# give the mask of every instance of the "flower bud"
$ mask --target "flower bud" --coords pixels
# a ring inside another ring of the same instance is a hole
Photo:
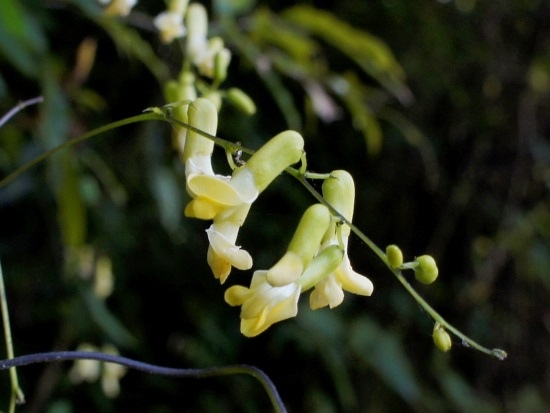
[[[104,14],[108,16],[120,16],[124,17],[129,15],[132,9],[136,4],[138,0],[113,0],[104,10]]]
[[[307,209],[303,215],[285,254],[267,273],[267,281],[274,286],[280,286],[288,284],[295,281],[309,264],[318,250],[322,238],[330,223],[330,214],[328,208],[321,204],[314,204]]]
[[[231,53],[227,48],[223,48],[217,52],[214,58],[214,81],[218,83],[218,84],[224,81],[227,77],[227,71],[231,58]]]
[[[166,82],[164,89],[164,94],[166,102],[175,104],[173,107],[173,116],[180,121],[187,123],[188,119],[187,115],[188,105],[183,102],[188,101],[193,101],[198,98],[194,84],[195,80],[194,74],[183,72],[179,77],[177,81],[173,80]],[[187,130],[182,127],[183,132]]]
[[[208,28],[208,17],[206,9],[202,4],[198,3],[191,3],[188,7],[185,17],[185,21],[188,29],[188,42],[194,40],[194,38],[200,38],[205,39],[207,34]]]
[[[233,174],[232,180],[237,181],[241,179],[241,175],[251,173],[258,191],[261,192],[286,168],[298,162],[302,156],[304,143],[302,136],[297,132],[291,130],[287,130],[278,134],[261,147],[247,162],[245,166],[236,170]]]
[[[433,340],[436,347],[441,351],[446,352],[452,348],[452,342],[450,336],[445,330],[439,323],[435,323],[433,331]]]
[[[256,106],[253,100],[244,92],[240,89],[236,88],[230,88],[227,92],[226,97],[229,103],[233,105],[237,109],[247,115],[253,115],[256,111]]]
[[[209,100],[213,103],[218,112],[221,108],[222,104],[222,100],[220,92],[216,90],[212,90],[214,91],[210,91],[203,96],[205,98]]]
[[[402,252],[398,246],[392,244],[392,245],[387,246],[386,250],[386,254],[389,266],[392,268],[399,268],[403,263],[403,256]]]
[[[347,171],[341,170],[331,171],[330,176],[323,182],[322,189],[323,195],[326,201],[343,216],[349,221],[351,222],[353,218],[355,193],[355,188],[353,178]],[[342,236],[349,236],[350,232],[349,226],[345,225],[342,228]]]
[[[169,11],[183,15],[185,12],[189,2],[189,0],[170,0],[168,3],[167,7]]]
[[[415,274],[416,279],[420,282],[426,284],[431,284],[437,278],[438,274],[438,269],[435,261],[433,257],[429,255],[423,255],[415,259],[418,264],[418,266],[414,268]]]

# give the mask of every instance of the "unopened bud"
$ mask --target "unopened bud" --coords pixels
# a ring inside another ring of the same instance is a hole
[[[446,352],[452,348],[452,342],[450,336],[445,330],[439,323],[435,323],[433,331],[433,339],[434,343],[439,350]]]
[[[438,274],[438,269],[435,261],[433,257],[429,255],[423,255],[415,259],[418,265],[414,270],[416,279],[420,282],[426,284],[431,284],[437,278]]]
[[[302,156],[304,143],[302,136],[297,132],[291,130],[287,130],[278,134],[262,146],[247,162],[245,166],[234,171],[232,180],[238,180],[242,174],[252,173],[258,191],[261,192],[287,167],[298,162]]]
[[[227,92],[226,97],[229,103],[233,105],[237,109],[247,115],[253,115],[256,111],[256,106],[253,100],[244,92],[240,89],[236,88],[230,88]]]
[[[392,245],[387,246],[386,250],[386,254],[388,261],[389,264],[391,268],[399,268],[403,263],[403,256],[402,252],[398,246],[392,244]]]
[[[227,77],[227,71],[231,58],[231,53],[228,49],[223,48],[216,53],[214,60],[214,79],[218,84],[224,81]]]

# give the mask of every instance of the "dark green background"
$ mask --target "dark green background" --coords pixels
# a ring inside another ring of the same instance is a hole
[[[549,409],[550,287],[549,135],[550,83],[550,9],[548,1],[353,1],[303,2],[331,12],[339,18],[386,41],[405,71],[413,100],[399,102],[335,46],[320,40],[319,65],[327,65],[334,74],[353,70],[365,86],[373,87],[369,106],[384,132],[380,153],[368,153],[365,140],[347,112],[331,123],[312,116],[300,81],[279,70],[280,88],[291,96],[305,138],[310,170],[317,172],[346,169],[354,176],[357,190],[355,224],[380,246],[397,243],[409,259],[427,252],[437,258],[441,277],[430,287],[413,284],[448,321],[482,344],[507,350],[509,358],[502,362],[455,343],[450,353],[440,353],[431,342],[432,322],[370,250],[352,235],[349,254],[355,270],[370,277],[376,288],[371,298],[347,295],[341,307],[311,312],[303,296],[298,317],[275,325],[254,340],[239,335],[239,311],[223,303],[223,287],[212,277],[206,262],[206,222],[186,219],[180,212],[187,201],[182,167],[170,144],[170,126],[159,122],[131,125],[104,134],[48,159],[0,190],[0,249],[17,355],[76,347],[80,342],[115,343],[124,355],[157,364],[179,367],[201,367],[239,363],[255,364],[271,376],[291,412],[543,412]],[[178,73],[182,59],[177,47],[161,45],[150,28],[150,18],[163,9],[161,2],[141,1],[128,19],[118,21],[150,43],[150,51],[100,19],[95,1],[9,1],[0,22],[0,110],[4,114],[20,100],[43,94],[45,103],[22,112],[0,129],[0,168],[3,176],[53,146],[101,125],[140,113],[144,108],[164,103],[160,84]],[[29,402],[18,411],[39,412],[135,411],[154,412],[268,412],[268,400],[258,383],[245,376],[200,380],[161,378],[131,371],[121,381],[121,395],[115,400],[106,399],[97,383],[74,385],[66,377],[70,364],[22,367],[18,375]],[[225,18],[245,30],[247,41],[270,58],[281,52],[247,30],[260,9],[281,12],[295,2],[218,2],[212,29],[224,36],[234,54],[229,80],[223,86],[239,86],[254,98],[259,112],[251,119],[226,106],[221,110],[219,135],[255,148],[289,126],[273,95],[242,53],[243,44],[226,32]],[[237,241],[255,257],[255,268],[270,268],[283,253],[303,210],[315,201],[289,176],[283,176],[256,201]],[[73,176],[77,194],[68,195],[70,208],[85,227],[84,242],[113,260],[116,288],[106,303],[85,301],[91,286],[76,275],[61,234],[58,216],[62,177]],[[89,77],[79,82],[72,76],[77,46],[87,37],[97,41],[97,54]],[[9,384],[7,371],[1,377],[0,407],[8,408]],[[234,271],[226,285],[248,284],[252,272]],[[389,111],[407,120],[408,130],[385,116]],[[419,144],[411,144],[403,130],[421,132]],[[103,173],[113,174],[118,187],[97,178]],[[218,170],[227,174],[220,151]],[[155,67],[154,53],[163,63]]]

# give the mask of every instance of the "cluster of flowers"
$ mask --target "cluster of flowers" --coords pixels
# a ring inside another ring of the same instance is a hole
[[[247,336],[255,336],[266,330],[272,324],[296,315],[298,299],[301,293],[313,288],[310,298],[310,305],[313,310],[325,306],[336,307],[343,301],[343,290],[362,295],[370,295],[374,288],[369,279],[353,271],[347,253],[347,246],[350,228],[331,215],[328,207],[317,203],[306,210],[284,255],[271,269],[254,271],[250,287],[237,285],[229,288],[225,294],[225,301],[232,306],[241,306],[241,332]],[[266,187],[288,167],[298,162],[303,156],[303,137],[295,131],[285,131],[272,138],[243,165],[235,168],[231,176],[216,175],[213,171],[211,161],[214,142],[189,129],[186,134],[183,155],[187,190],[192,199],[185,209],[185,216],[214,221],[206,231],[210,243],[207,260],[215,277],[224,283],[233,267],[243,270],[250,269],[254,263],[250,254],[235,244],[239,229],[243,224],[252,204]],[[323,185],[323,197],[350,222],[352,218],[355,192],[353,180],[350,174],[344,171],[333,171]],[[217,108],[208,98],[198,98],[188,105],[187,120],[189,124],[214,136],[217,128]]]
[[[212,136],[216,135],[219,111],[224,98],[247,114],[253,114],[256,109],[252,100],[237,87],[222,92],[217,88],[225,80],[231,54],[220,37],[208,38],[208,15],[203,5],[185,0],[169,0],[166,10],[153,19],[162,42],[169,43],[176,39],[185,37],[185,54],[187,61],[178,79],[165,84],[165,96],[168,102],[179,102],[172,107],[174,117],[196,129],[179,128],[174,137],[174,144],[185,166],[186,189],[192,199],[185,209],[185,216],[205,220],[212,220],[212,224],[206,231],[210,243],[207,255],[207,261],[214,275],[223,284],[227,279],[233,267],[242,270],[252,269],[253,260],[250,254],[236,245],[238,233],[248,214],[252,204],[263,190],[288,167],[304,159],[304,140],[296,131],[285,131],[272,138],[247,161],[235,166],[230,176],[214,174],[211,159],[215,143],[196,131],[200,130]],[[283,257],[271,269],[255,271],[249,287],[235,285],[225,291],[225,301],[232,306],[241,306],[241,333],[250,337],[260,334],[276,322],[296,316],[298,301],[301,294],[311,289],[310,308],[317,309],[327,306],[333,308],[342,303],[345,291],[369,297],[373,291],[373,284],[368,278],[353,271],[347,252],[350,227],[346,223],[353,219],[355,188],[351,175],[340,169],[331,173],[322,185],[323,198],[341,215],[333,215],[327,206],[317,203],[306,210]],[[438,275],[437,265],[431,256],[424,255],[409,263],[403,263],[402,252],[392,244],[386,251],[387,264],[394,269],[413,269],[418,280],[424,283],[432,283]],[[107,14],[127,15],[138,0],[112,0],[105,10]],[[446,332],[436,325],[433,338],[448,348]],[[211,85],[202,89],[199,97],[197,75],[212,79]]]

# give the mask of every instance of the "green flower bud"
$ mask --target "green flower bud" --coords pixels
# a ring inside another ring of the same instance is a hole
[[[389,264],[391,268],[399,268],[403,263],[403,256],[402,252],[398,246],[392,244],[392,245],[387,246],[386,250],[386,254],[388,261]]]
[[[415,259],[418,264],[418,266],[414,268],[415,274],[416,279],[420,282],[426,284],[431,284],[437,278],[438,274],[438,269],[435,261],[433,257],[429,255],[423,255]]]
[[[194,85],[195,77],[190,73],[184,72],[177,81],[173,80],[169,81],[165,84],[164,91],[165,99],[167,103],[178,103],[173,106],[173,114],[175,118],[183,122],[188,122],[187,111],[189,106],[183,102],[188,101],[194,101],[197,97],[196,91]]]
[[[231,58],[231,53],[227,48],[223,48],[218,52],[216,54],[214,60],[214,81],[218,84],[224,81],[227,77],[227,69],[229,65]]]
[[[302,156],[304,143],[302,136],[297,132],[291,130],[287,130],[278,134],[266,143],[249,159],[244,167],[235,170],[232,180],[238,181],[241,177],[241,175],[251,173],[257,188],[260,193],[280,174],[288,167],[298,162]]]
[[[167,7],[169,11],[183,15],[185,13],[189,0],[170,0],[167,5],[169,7]]]
[[[435,323],[433,331],[433,340],[436,347],[441,351],[446,352],[452,348],[452,342],[450,336],[445,330],[439,323]]]
[[[229,103],[233,105],[237,109],[247,115],[253,115],[256,111],[256,106],[253,100],[244,92],[240,89],[236,88],[230,88],[227,92],[226,97]]]

